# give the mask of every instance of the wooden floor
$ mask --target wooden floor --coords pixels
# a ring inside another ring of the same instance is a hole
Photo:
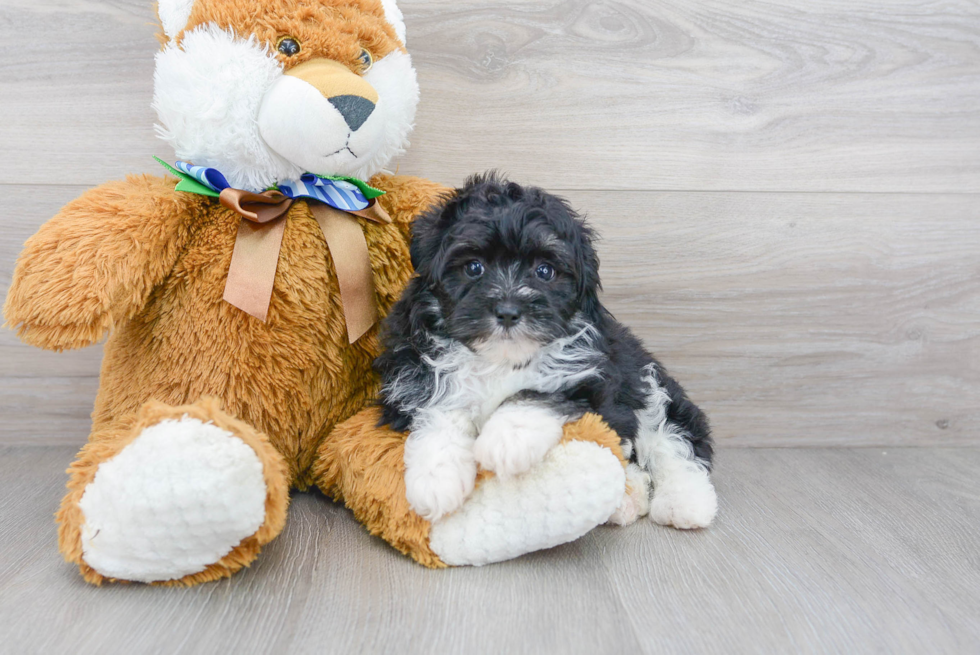
[[[63,468],[74,452],[68,447],[5,447],[0,456],[0,652],[99,654],[157,652],[190,653],[800,653],[980,653],[980,496],[976,482],[980,449],[728,449],[720,453],[717,480],[721,501],[720,519],[712,529],[686,533],[659,527],[645,520],[628,528],[602,527],[575,543],[489,567],[428,571],[364,532],[347,511],[315,493],[294,496],[286,530],[249,569],[228,580],[188,589],[152,588],[138,585],[91,587],[58,557],[52,515],[62,494]]]

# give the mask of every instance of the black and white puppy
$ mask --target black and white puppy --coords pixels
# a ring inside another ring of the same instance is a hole
[[[617,321],[599,302],[598,258],[593,247],[593,232],[564,200],[535,187],[524,187],[491,174],[473,177],[442,205],[431,209],[414,222],[411,259],[417,273],[385,321],[385,352],[375,361],[382,378],[383,424],[411,432],[405,445],[407,499],[415,511],[431,522],[457,509],[474,488],[477,464],[503,477],[517,475],[537,464],[562,437],[562,426],[589,411],[597,413],[620,435],[628,464],[626,497],[610,521],[624,525],[647,513],[658,523],[687,529],[707,526],[715,516],[718,502],[709,476],[712,448],[707,418],[629,330]]]

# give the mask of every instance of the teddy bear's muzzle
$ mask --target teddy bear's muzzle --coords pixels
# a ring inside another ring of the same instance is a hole
[[[326,59],[314,59],[288,69],[268,90],[261,104],[258,119],[260,134],[271,149],[295,165],[317,174],[356,175],[362,157],[373,155],[378,141],[383,137],[383,118],[379,116],[379,93],[370,83],[339,62]]]
[[[314,59],[289,69],[285,74],[299,79],[313,86],[332,105],[339,111],[352,131],[359,129],[374,110],[378,99],[378,93],[369,83],[338,62],[326,59]]]

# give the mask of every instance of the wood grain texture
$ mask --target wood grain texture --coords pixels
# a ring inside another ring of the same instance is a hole
[[[313,493],[295,496],[286,530],[249,569],[228,580],[188,589],[168,589],[131,585],[89,586],[58,556],[52,514],[59,501],[71,448],[0,448],[0,630],[3,652],[126,653],[130,652],[341,653],[600,653],[971,653],[980,650],[979,562],[975,545],[980,536],[980,492],[976,480],[980,449],[722,449],[716,477],[722,507],[717,524],[708,530],[686,533],[658,527],[645,520],[628,528],[599,528],[577,542],[498,565],[433,572],[419,567],[363,531],[346,510]]]
[[[599,243],[606,303],[622,321],[631,326],[708,411],[720,442],[735,445],[958,445],[980,443],[980,202],[977,195],[708,193],[577,191],[566,194],[575,206],[588,214],[604,239]],[[0,443],[32,443],[40,439],[80,445],[86,434],[101,354],[100,346],[57,355],[21,345],[10,330],[0,331],[0,381],[10,391],[0,396],[0,414],[11,418],[0,423]],[[56,186],[38,202],[31,189],[12,189],[7,196],[12,219],[0,238],[0,293],[5,294],[14,260],[25,238],[81,188]]]
[[[530,181],[556,188],[622,188],[704,190],[896,191],[980,191],[980,12],[973,0],[878,2],[874,0],[708,2],[629,0],[614,3],[585,0],[509,0],[505,2],[401,0],[423,93],[416,132],[400,170],[455,184],[469,173],[496,165]],[[40,183],[54,170],[63,182],[89,184],[155,168],[151,154],[171,158],[171,151],[153,137],[152,84],[155,21],[150,0],[6,0],[0,8],[0,105],[1,181],[20,184]]]
[[[898,196],[874,194],[622,193],[570,192],[574,205],[588,210],[604,238],[600,251],[607,306],[638,333],[707,410],[719,441],[742,445],[892,445],[980,443],[980,417],[980,198],[973,196]]]

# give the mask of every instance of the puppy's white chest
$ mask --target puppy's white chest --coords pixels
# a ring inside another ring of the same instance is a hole
[[[422,408],[462,413],[479,428],[506,400],[518,392],[526,390],[551,394],[597,374],[595,351],[591,347],[587,332],[583,330],[575,335],[555,341],[540,349],[527,364],[516,366],[486,358],[459,343],[449,345],[438,356],[425,359],[433,373],[433,385],[430,396]]]
[[[463,367],[450,375],[456,378],[454,385],[460,392],[453,404],[468,414],[477,426],[481,426],[502,403],[515,394],[523,390],[535,388],[533,371],[526,369],[514,369],[496,366],[493,370],[476,370]]]

